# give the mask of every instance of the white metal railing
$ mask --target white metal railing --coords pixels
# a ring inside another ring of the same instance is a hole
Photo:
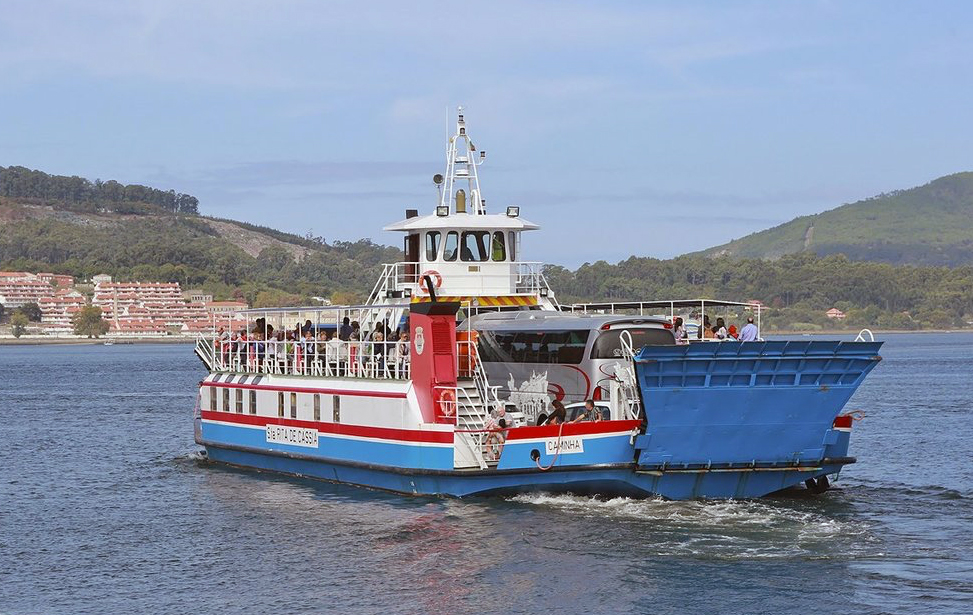
[[[197,341],[197,353],[206,363],[206,357],[210,357],[208,364],[211,371],[226,372],[351,378],[407,380],[411,377],[408,342],[319,340],[300,342],[295,341],[223,340],[213,337],[200,337]]]
[[[498,292],[504,295],[546,296],[553,299],[554,294],[543,273],[544,263],[536,262],[497,263],[486,261],[482,263],[474,262],[447,263],[450,265],[463,264],[473,267],[480,265],[491,265],[487,270],[483,270],[449,274],[448,286],[453,288],[486,289],[506,289]],[[433,268],[435,264],[412,262],[399,262],[383,265],[382,273],[369,295],[368,304],[373,304],[393,292],[397,294],[407,290],[413,296],[424,296],[429,294],[420,288],[423,267]],[[509,269],[500,268],[494,269],[493,265],[508,265]]]

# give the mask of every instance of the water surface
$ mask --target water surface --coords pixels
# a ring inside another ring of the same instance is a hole
[[[860,462],[845,469],[835,489],[822,496],[773,497],[756,501],[680,502],[539,495],[497,499],[452,500],[396,496],[362,489],[217,468],[198,462],[191,423],[196,383],[205,375],[190,346],[0,347],[0,614],[37,613],[539,613],[973,613],[973,334],[888,334],[883,360],[850,403],[866,415],[854,428],[851,452]]]

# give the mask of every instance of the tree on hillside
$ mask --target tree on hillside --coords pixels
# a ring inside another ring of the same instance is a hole
[[[24,314],[17,312],[11,317],[12,333],[15,338],[21,337],[26,331],[26,327],[28,323],[28,319]]]
[[[41,311],[37,303],[27,303],[19,308],[18,311],[25,316],[31,322],[40,322],[42,317]]]
[[[108,332],[109,328],[109,324],[102,319],[102,312],[101,308],[94,306],[88,306],[83,308],[75,314],[72,320],[75,335],[82,335],[90,338],[94,337],[96,338]]]

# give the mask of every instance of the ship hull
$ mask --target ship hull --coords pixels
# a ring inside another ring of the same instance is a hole
[[[702,498],[724,499],[729,498],[745,499],[762,497],[772,493],[800,485],[807,480],[838,473],[844,465],[855,460],[847,457],[823,460],[820,464],[795,468],[743,468],[735,470],[696,470],[640,471],[635,463],[582,466],[558,466],[545,471],[538,469],[488,470],[421,470],[317,458],[309,455],[262,450],[240,446],[230,446],[202,441],[210,462],[236,467],[352,485],[405,494],[456,497],[509,495],[536,492],[586,494],[610,497],[659,497],[675,500]]]

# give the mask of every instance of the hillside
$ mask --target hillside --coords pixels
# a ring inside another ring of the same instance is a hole
[[[751,258],[776,259],[786,254],[812,252],[818,255],[843,254],[852,260],[885,262],[895,264],[956,266],[973,263],[973,172],[965,172],[942,177],[922,186],[881,195],[846,205],[815,215],[799,217],[789,222],[698,253],[707,256],[725,256]]]
[[[184,288],[198,287],[212,292],[219,298],[241,297],[256,306],[312,303],[312,296],[330,297],[336,294],[347,301],[362,297],[378,277],[381,263],[399,260],[399,251],[367,241],[326,243],[322,238],[307,238],[240,222],[180,214],[123,214],[110,211],[81,212],[46,204],[38,204],[39,199],[16,199],[0,197],[0,270],[52,271],[84,278],[103,272],[122,280],[178,281]]]

